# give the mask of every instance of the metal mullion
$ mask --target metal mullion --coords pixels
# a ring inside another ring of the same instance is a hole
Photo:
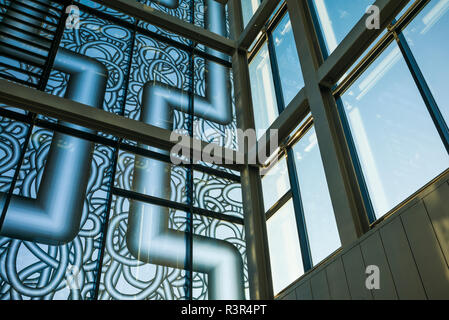
[[[307,227],[305,221],[305,216],[300,191],[300,187],[297,174],[296,165],[294,161],[294,156],[291,148],[287,148],[287,164],[291,189],[296,221],[304,269],[306,272],[311,269],[313,265],[310,248],[309,240],[307,232]],[[271,31],[268,35],[268,45],[273,77],[273,81],[279,114],[281,114],[285,107],[279,70],[277,63],[275,48],[274,47]]]
[[[12,29],[20,33],[24,34],[28,36],[34,37],[40,40],[41,41],[45,41],[49,43],[53,43],[51,42],[54,41],[41,35],[30,32],[19,28],[17,26],[11,25],[7,23],[2,22],[4,26],[5,26],[9,29]]]
[[[40,78],[41,75],[28,70],[22,69],[18,67],[11,65],[6,64],[0,61],[0,66],[14,71],[19,72],[23,74],[27,75],[31,77],[38,78],[36,79]]]
[[[273,42],[273,37],[271,31],[268,35],[268,42],[267,40],[270,62],[272,71],[273,81],[275,92],[278,110],[279,116],[283,112],[285,108],[285,104],[282,86],[277,59],[276,51]]]
[[[104,255],[106,244],[106,240],[108,229],[110,217],[110,212],[112,205],[113,191],[115,180],[119,155],[122,144],[122,139],[119,139],[113,153],[113,158],[110,182],[110,187],[108,191],[107,207],[105,215],[105,219],[102,232],[102,237],[100,251],[100,257],[98,263],[98,271],[93,299],[94,300],[98,300],[99,288],[100,288],[101,276],[103,265]],[[132,31],[132,36],[130,42],[130,51],[128,67],[125,82],[124,81],[125,89],[123,103],[123,107],[119,115],[124,116],[125,112],[130,79],[132,63],[134,54],[135,46],[137,20]]]
[[[98,300],[99,291],[101,282],[101,278],[104,256],[106,249],[106,242],[109,225],[111,206],[112,208],[113,191],[116,173],[119,154],[118,150],[120,146],[121,138],[117,143],[116,149],[114,152],[113,158],[111,166],[111,177],[109,183],[110,183],[108,193],[106,208],[104,215],[103,229],[101,233],[101,237],[100,241],[101,245],[99,249],[100,251],[96,278],[93,297],[92,295],[92,300]]]
[[[165,199],[144,194],[129,190],[118,188],[113,186],[111,190],[112,194],[121,197],[142,202],[167,208],[187,212],[190,210],[191,206],[187,203],[181,203]],[[238,217],[221,214],[207,209],[197,208],[199,207],[193,207],[192,212],[199,215],[203,217],[225,221],[238,224],[243,225],[243,219]]]
[[[342,96],[350,87],[376,60],[389,46],[394,40],[393,33],[387,32],[374,46],[361,60],[349,73],[342,81],[342,82],[334,87],[333,92],[333,96]]]
[[[37,119],[34,121],[37,126],[57,132],[73,136],[93,142],[112,147],[116,146],[116,140],[111,139],[69,127],[43,119]],[[121,143],[121,150],[145,157],[157,160],[162,162],[171,163],[170,157],[166,155],[126,143]],[[192,165],[194,170],[238,183],[241,183],[241,177],[236,175],[200,165]],[[30,124],[33,123],[27,116],[13,111],[2,108],[0,108],[0,115],[18,121]],[[179,167],[186,167],[186,164],[180,163]]]
[[[49,50],[49,47],[47,47],[41,44],[35,43],[35,42],[24,39],[18,37],[2,31],[0,31],[0,36],[2,36],[2,38],[8,38],[17,41],[22,42],[26,44],[42,50],[47,51]]]
[[[0,4],[0,6],[1,6],[17,13],[18,14],[31,19],[40,23],[44,22],[46,24],[55,27],[57,27],[57,24],[54,23],[49,21],[44,20],[40,20],[39,17],[36,16],[22,11],[17,10],[14,8],[13,7],[9,7],[9,8],[5,6]]]
[[[135,28],[139,33],[152,38],[165,44],[170,45],[182,50],[187,51],[192,50],[192,48],[185,44],[181,43],[163,35],[156,33],[141,27],[137,25]],[[96,16],[102,19],[108,20],[113,23],[129,29],[134,27],[134,24],[116,17],[112,16],[108,14],[82,4],[76,4],[80,9],[88,14]],[[230,62],[219,58],[215,56],[194,48],[193,51],[197,55],[206,59],[211,60],[227,67],[232,67]],[[136,19],[137,24],[140,20]]]
[[[308,5],[309,10],[312,21],[313,26],[318,39],[318,44],[321,50],[322,55],[324,60],[325,60],[329,57],[328,48],[321,28],[321,24],[318,17],[313,0],[306,0]]]
[[[265,213],[267,221],[283,207],[292,197],[292,193],[291,189],[288,191]]]
[[[52,35],[55,33],[55,30],[50,30],[43,28],[39,25],[34,24],[17,18],[13,16],[10,16],[7,12],[3,14],[3,16],[8,18],[9,19],[15,20],[15,21],[26,25],[39,30],[42,32]],[[8,9],[10,8],[6,7],[4,8]],[[2,6],[1,4],[0,6]]]
[[[42,65],[39,64],[28,59],[20,57],[21,60],[19,61],[17,60],[17,56],[15,56],[11,54],[5,52],[1,52],[0,55],[1,56],[3,56],[12,60],[14,60],[20,63],[21,63],[38,68],[42,70],[44,70],[43,69]]]
[[[243,219],[238,217],[224,214],[206,209],[201,208],[197,207],[193,207],[193,213],[194,213],[203,217],[205,217],[217,220],[226,221],[235,224],[244,225],[244,223]]]
[[[37,58],[45,61],[47,58],[47,57],[36,53],[28,50],[25,50],[22,48],[0,41],[0,44],[11,49],[19,51],[27,55],[33,56]]]
[[[49,49],[49,53],[43,68],[43,74],[41,80],[39,84],[39,88],[41,91],[45,91],[48,81],[50,77],[52,67],[58,51],[59,49],[60,43],[64,33],[65,26],[66,20],[68,17],[68,13],[64,13],[59,19],[59,22],[57,26],[53,40]],[[68,5],[63,6],[64,12],[65,12]]]
[[[21,170],[22,164],[24,160],[29,143],[30,142],[32,133],[34,129],[34,124],[29,124],[28,131],[24,141],[23,147],[21,149],[21,153],[18,160],[16,169],[13,176],[7,195],[6,193],[6,198],[3,202],[3,206],[2,211],[0,217],[0,233],[3,226],[4,221],[8,210],[9,204],[13,195],[16,184]]]
[[[294,155],[292,149],[288,149],[287,154],[287,163],[291,188],[296,221],[300,245],[304,269],[305,273],[306,272],[313,268],[313,263],[311,253],[310,246],[305,218],[304,207],[302,201],[300,186],[297,171],[296,165],[294,161]]]
[[[447,124],[438,106],[423,74],[402,32],[395,33],[398,45],[401,51],[414,80],[423,99],[434,124],[447,151],[449,154],[449,132]]]
[[[40,9],[29,5],[22,2],[16,2],[17,5],[27,8],[31,10],[39,13],[44,14],[49,17],[52,17],[56,19],[59,19],[59,17],[50,12],[46,12]],[[31,2],[33,2],[32,0]]]
[[[369,223],[373,223],[376,219],[375,213],[371,198],[361,165],[353,135],[352,134],[348,118],[347,117],[341,97],[337,96],[336,98],[337,111],[339,115],[348,147],[359,185],[361,194],[366,210],[368,217]]]
[[[275,14],[273,18],[267,22],[267,32],[271,32],[276,28],[279,23],[284,17],[287,12],[287,8],[286,1],[282,0],[283,1],[279,9]]]
[[[193,230],[194,226],[193,221],[194,198],[193,163],[193,149],[189,149],[190,155],[190,160],[187,166],[187,177],[186,186],[187,202],[189,207],[187,211],[186,222],[186,259],[185,263],[186,277],[186,294],[187,292],[186,300],[193,300]],[[190,80],[188,93],[189,95],[188,118],[188,125],[189,135],[193,140],[194,132],[194,106],[195,84],[195,66],[194,61],[195,57],[193,49],[197,46],[192,40],[190,44],[189,65]],[[194,22],[194,9],[195,5],[192,0],[190,8],[191,9],[190,16],[193,24]]]

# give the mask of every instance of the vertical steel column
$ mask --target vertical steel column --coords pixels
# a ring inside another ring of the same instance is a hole
[[[319,40],[315,32],[307,3],[301,0],[286,0],[298,53],[301,63],[309,105],[313,118],[322,159],[342,246],[348,245],[356,240],[370,228],[367,217],[367,211],[365,207],[352,163],[348,146],[346,142],[341,122],[338,115],[335,99],[330,88],[324,88],[320,86],[317,71],[323,60],[319,47]]]
[[[273,291],[266,223],[260,174],[259,169],[248,165],[244,165],[241,174],[246,241],[246,249],[248,264],[248,274],[250,286],[250,298],[253,300],[272,300],[274,295]],[[236,48],[232,58],[234,86],[237,118],[239,128],[243,130],[251,129],[255,129],[254,119],[252,111],[252,103],[249,71],[248,67],[247,52]],[[236,0],[230,0],[228,3],[230,9],[231,25],[231,32],[234,39],[238,39],[243,29],[243,21],[240,1]],[[245,154],[247,154],[247,150],[246,146],[239,146],[245,148]]]

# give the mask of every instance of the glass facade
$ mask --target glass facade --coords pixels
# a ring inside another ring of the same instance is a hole
[[[349,89],[342,97],[345,108],[369,192],[376,216],[378,219],[443,171],[449,166],[449,157],[431,119],[429,114],[397,45],[393,43]]]
[[[273,284],[275,296],[347,245],[341,235],[348,231],[340,218],[343,198],[355,199],[368,229],[387,218],[426,185],[449,170],[449,108],[446,76],[449,71],[446,36],[449,25],[449,1],[413,1],[394,12],[400,14],[361,51],[367,50],[334,79],[317,79],[297,54],[312,46],[317,62],[328,59],[362,17],[374,0],[309,0],[302,2],[312,33],[294,37],[296,19],[285,1],[281,1],[247,51],[248,65],[234,67],[228,46],[232,21],[230,5],[211,0],[141,0],[137,1],[172,18],[216,33],[200,43],[173,32],[92,1],[0,0],[0,78],[95,108],[137,125],[144,124],[233,151],[240,150],[238,135],[242,126],[253,123],[259,140],[274,123],[281,123],[282,138],[268,168],[260,165],[256,191],[252,190],[243,166],[202,161],[174,164],[165,144],[142,142],[142,137],[122,135],[110,128],[104,132],[72,123],[62,116],[35,114],[6,101],[0,104],[0,300],[172,300],[249,299],[254,272],[254,235],[244,236],[251,211],[245,201],[257,201],[264,211]],[[328,95],[321,115],[305,83],[317,82]],[[262,1],[258,0],[241,0],[243,20],[246,27]],[[79,24],[72,28],[66,23],[64,14],[71,3],[79,10]],[[244,196],[260,193],[259,181],[264,199],[251,199]],[[338,184],[339,170],[351,172]],[[252,107],[241,103],[250,92]],[[296,116],[293,122],[282,117],[290,112]],[[234,87],[242,78],[250,81],[239,88]],[[296,105],[301,89],[307,98]],[[336,136],[326,142],[326,129]],[[343,162],[332,168],[329,158]],[[313,43],[295,43],[298,38]]]
[[[339,0],[311,0],[310,2],[312,7],[313,13],[321,30],[325,45],[326,54],[331,54],[366,12],[368,7],[375,2],[372,0],[357,0],[353,1]]]

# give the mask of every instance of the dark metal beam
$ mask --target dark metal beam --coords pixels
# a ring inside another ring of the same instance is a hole
[[[264,0],[256,11],[246,27],[243,31],[238,37],[238,48],[241,50],[248,50],[248,49],[256,38],[259,33],[264,27],[266,23],[276,8],[280,1],[281,0]]]
[[[260,172],[258,168],[252,167],[247,165],[242,168],[241,174],[242,188],[242,195],[245,225],[246,247],[248,266],[248,274],[250,286],[250,297],[254,300],[272,300],[274,295],[273,291],[266,223]],[[247,52],[242,50],[236,50],[232,57],[237,118],[238,122],[238,127],[243,130],[254,129],[254,121],[252,103],[249,71],[248,67]],[[239,35],[243,29],[242,15],[240,1],[236,0],[230,0],[231,31],[233,35]],[[242,147],[247,151],[245,146],[239,146],[242,152]]]
[[[59,97],[11,82],[0,79],[0,102],[10,106],[15,107],[35,113],[55,118],[85,127],[97,131],[101,131],[124,139],[128,139],[139,143],[169,151],[179,142],[170,139],[173,131],[164,129],[131,119],[126,118],[103,110],[96,109],[74,101]],[[223,166],[228,167],[234,170],[240,170],[240,165],[235,165],[235,159],[241,158],[236,151],[220,147],[217,144],[216,149],[221,151]],[[187,148],[193,146],[192,150],[195,155],[199,156],[207,145],[205,142],[180,135],[176,135],[173,137],[183,138],[182,145]]]
[[[278,139],[277,143],[285,141],[304,117],[308,114],[309,110],[307,99],[306,91],[303,87],[300,91],[279,116],[272,124],[258,141],[257,146],[253,146],[249,152],[249,159],[255,159],[258,150],[264,149],[265,150],[270,150],[269,146],[271,142],[270,137],[270,130],[278,130]]]
[[[156,26],[190,39],[211,48],[227,54],[231,55],[236,47],[236,42],[188,22],[183,21],[175,17],[138,2],[135,0],[93,0],[96,2],[129,15]]]
[[[318,73],[318,78],[321,85],[332,86],[337,83],[340,78],[345,74],[352,65],[369,47],[376,38],[384,31],[387,26],[411,0],[378,0],[373,4],[379,7],[380,11],[380,29],[368,29],[366,26],[368,15],[366,14],[362,17],[345,38],[319,68]]]
[[[314,27],[306,2],[301,0],[287,0],[287,5],[290,16],[295,18],[291,20],[293,32],[305,82],[305,87],[310,108],[314,121],[314,125],[327,181],[335,215],[342,246],[349,245],[358,239],[369,227],[364,203],[360,191],[341,123],[337,111],[336,103],[330,88],[324,88],[320,87],[317,73],[322,56],[317,50],[318,38],[314,32]]]

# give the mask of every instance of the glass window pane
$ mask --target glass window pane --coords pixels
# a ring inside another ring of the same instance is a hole
[[[255,121],[255,125],[257,132],[257,138],[259,139],[279,115],[277,105],[273,81],[272,72],[267,44],[265,43],[249,65],[250,76],[253,105]]]
[[[333,52],[340,42],[341,42],[354,26],[362,17],[365,13],[367,8],[375,2],[372,0],[313,0],[314,5],[329,54]]]
[[[413,21],[405,30],[404,33],[422,72],[423,73],[437,103],[447,123],[449,123],[449,92],[447,82],[449,71],[449,62],[448,58],[449,46],[447,39],[447,32],[449,29],[449,1],[442,0],[440,1],[431,1],[425,8]]]
[[[274,44],[281,83],[285,106],[287,106],[296,95],[304,86],[304,82],[300,62],[298,57],[296,45],[291,26],[291,22],[288,13],[287,13],[273,32],[273,36]]]
[[[253,15],[257,10],[260,4],[260,0],[241,0],[243,19],[244,24],[245,28],[246,26],[252,17]]]
[[[316,136],[315,129],[311,128],[293,148],[300,189],[300,193],[303,207],[313,264],[315,265],[323,260],[340,247],[341,245],[327,183]]]
[[[349,89],[342,98],[356,146],[375,212],[377,218],[382,216],[443,171],[449,166],[449,158],[423,101],[397,45],[393,43],[367,70]]]
[[[262,185],[264,200],[264,207],[266,212],[284,195],[290,190],[290,184],[287,165],[286,158],[283,158],[274,165],[267,174],[263,177],[262,181]]]
[[[298,234],[297,230],[293,204],[291,199],[274,215],[267,221],[267,227],[269,247],[274,293],[277,294],[297,279],[304,273]]]

